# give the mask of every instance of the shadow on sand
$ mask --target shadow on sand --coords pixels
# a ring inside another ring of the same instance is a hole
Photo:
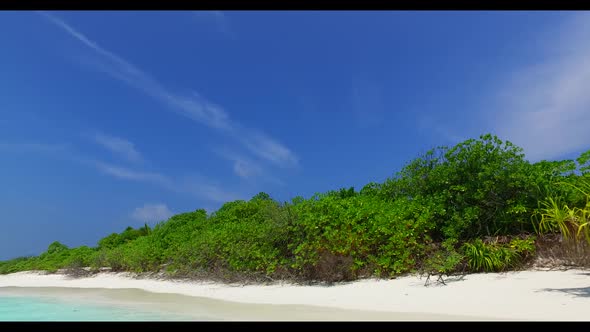
[[[466,274],[460,275],[441,275],[437,274],[427,275],[420,275],[420,281],[424,279],[423,286],[429,287],[430,286],[445,286],[451,283],[465,280]]]
[[[589,287],[569,288],[545,288],[540,291],[544,291],[555,292],[560,292],[568,294],[577,297],[590,297],[590,285]]]

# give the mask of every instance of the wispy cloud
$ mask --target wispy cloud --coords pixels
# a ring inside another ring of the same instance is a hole
[[[222,203],[244,198],[243,194],[223,189],[218,185],[203,177],[194,176],[179,178],[174,178],[167,175],[155,172],[151,172],[115,165],[91,158],[78,153],[69,144],[56,144],[25,142],[0,142],[0,151],[5,151],[21,153],[44,153],[92,168],[105,175],[113,177],[120,180],[141,183],[146,183],[174,193],[178,193],[195,197],[211,203]]]
[[[113,165],[98,161],[93,161],[92,163],[100,172],[121,179],[134,181],[151,183],[169,190],[178,190],[173,180],[166,176],[161,174],[134,170],[127,168]]]
[[[218,186],[200,177],[195,177],[176,179],[166,175],[159,173],[141,171],[97,161],[91,161],[92,165],[98,170],[104,174],[123,180],[148,183],[169,191],[184,194],[188,194],[207,201],[218,203],[239,199],[243,196],[237,193],[225,190]]]
[[[259,173],[259,170],[253,165],[243,160],[235,160],[233,169],[235,174],[243,178],[249,178]]]
[[[524,148],[524,152],[530,160],[552,159],[590,147],[590,64],[590,13],[580,12],[571,14],[561,27],[554,31],[555,35],[544,38],[547,47],[540,51],[536,62],[513,73],[502,84],[498,106],[502,111],[492,113],[494,130],[501,136]]]
[[[132,218],[141,222],[158,222],[166,220],[170,218],[174,213],[168,208],[166,204],[160,203],[155,204],[145,204],[141,207],[135,208],[131,214]]]
[[[233,170],[236,175],[245,179],[249,179],[261,175],[262,169],[260,165],[252,160],[241,155],[235,152],[225,148],[218,148],[213,151],[223,158],[232,162],[233,164]]]
[[[218,186],[212,184],[202,183],[191,185],[185,189],[193,193],[198,197],[208,200],[215,203],[224,203],[235,200],[244,199],[244,195],[225,190]]]
[[[100,70],[111,76],[128,84],[133,87],[138,89],[168,105],[172,110],[193,120],[214,128],[221,129],[229,129],[228,117],[223,110],[219,107],[206,101],[197,94],[193,93],[187,96],[180,96],[171,93],[158,82],[134,65],[115,54],[101,47],[95,42],[90,40],[84,35],[60,19],[51,14],[44,12],[38,12],[43,16],[83,44],[94,51],[101,57],[102,62],[95,63],[96,69]]]
[[[218,147],[213,150],[217,155],[231,162],[234,174],[239,177],[250,182],[250,184],[254,184],[261,185],[261,183],[270,183],[274,185],[278,185],[282,186],[286,184],[275,176],[266,168],[257,162],[247,157],[240,153],[226,147]]]
[[[125,139],[98,133],[93,136],[94,141],[109,150],[113,153],[119,155],[128,160],[132,162],[139,162],[143,161],[142,155],[138,152],[133,143]]]
[[[186,95],[182,95],[171,92],[145,72],[116,54],[103,48],[80,32],[75,29],[64,21],[49,13],[41,12],[41,15],[60,28],[87,47],[95,52],[102,60],[94,64],[97,70],[101,70],[112,77],[140,90],[168,106],[171,110],[192,120],[227,134],[237,140],[255,155],[262,159],[282,167],[293,167],[298,166],[299,160],[293,152],[281,143],[258,130],[250,129],[230,119],[229,115],[218,105],[210,102],[194,92]]]
[[[277,165],[285,167],[297,167],[299,164],[299,159],[292,151],[285,146],[274,139],[259,131],[255,130],[241,130],[240,133],[236,132],[235,135],[245,134],[239,138],[247,149],[248,149],[257,156],[263,159],[271,162]]]

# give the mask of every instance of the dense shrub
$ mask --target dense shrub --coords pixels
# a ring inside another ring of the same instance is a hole
[[[251,199],[228,202],[210,216],[202,209],[174,216],[151,229],[148,225],[135,229],[131,227],[100,239],[96,248],[83,246],[71,249],[58,242],[50,244],[47,251],[36,257],[23,257],[0,263],[0,273],[39,269],[53,271],[64,268],[74,269],[89,266],[94,268],[109,267],[113,270],[143,272],[164,270],[174,276],[198,276],[210,278],[297,278],[305,280],[330,281],[351,280],[366,276],[394,276],[405,272],[450,273],[461,271],[501,271],[523,267],[535,254],[534,240],[526,235],[537,230],[545,240],[557,232],[567,239],[588,239],[588,246],[572,246],[580,254],[590,246],[590,151],[584,152],[575,160],[527,162],[521,149],[492,135],[484,135],[476,139],[467,140],[452,147],[439,147],[410,162],[391,178],[382,183],[369,183],[357,192],[352,186],[317,194],[307,199],[297,196],[289,203],[279,203],[262,191]]]
[[[441,207],[437,216],[435,238],[442,241],[447,238],[468,239],[497,234],[515,234],[519,232],[531,230],[530,216],[537,202],[530,198],[535,197],[534,192],[538,190],[531,175],[533,168],[525,159],[521,149],[508,142],[503,142],[495,136],[484,135],[478,140],[470,139],[451,148],[441,147],[427,152],[423,157],[415,159],[406,166],[393,178],[386,181],[380,188],[380,195],[394,200],[401,197],[415,198],[421,197]]]
[[[189,240],[179,249],[178,254],[174,259],[175,267],[186,273],[186,269],[216,271],[223,270],[256,273],[271,274],[284,263],[288,256],[287,251],[289,214],[288,207],[282,206],[268,197],[259,194],[249,201],[236,201],[225,204],[205,222],[207,227],[193,233]]]
[[[135,229],[130,226],[125,229],[121,234],[114,233],[98,241],[98,245],[99,249],[111,249],[117,247],[134,240],[141,236],[145,236],[149,234],[150,230],[147,224],[143,228]]]
[[[385,201],[372,196],[353,196],[342,198],[336,195],[317,195],[295,206],[297,220],[291,228],[294,239],[291,245],[296,260],[292,266],[308,278],[332,280],[343,280],[355,278],[365,268],[372,268],[374,273],[389,275],[410,271],[414,267],[424,248],[424,243],[429,240],[428,233],[432,226],[430,205],[420,200],[411,200],[399,199],[393,202]],[[335,266],[324,266],[331,263]]]
[[[474,241],[464,243],[464,253],[471,271],[478,272],[482,271],[487,272],[496,272],[501,271],[518,266],[534,254],[535,249],[534,238],[531,237],[523,239],[516,238],[507,243],[501,243],[496,240],[491,242],[486,243],[480,239],[475,239]]]
[[[575,242],[582,239],[590,243],[590,179],[583,177],[578,177],[575,181],[561,182],[560,185],[575,190],[576,193],[582,197],[581,202],[577,197],[572,195],[568,196],[549,196],[541,202],[536,216],[538,222],[538,226],[537,230],[540,234],[556,232],[560,233],[565,241],[571,241]]]

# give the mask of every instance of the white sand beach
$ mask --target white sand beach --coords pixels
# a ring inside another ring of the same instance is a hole
[[[176,305],[178,310],[188,314],[197,301],[217,301],[217,306],[233,310],[231,317],[237,320],[547,320],[552,321],[589,320],[587,313],[590,308],[590,271],[581,270],[551,271],[530,270],[517,272],[466,275],[462,280],[447,278],[447,285],[432,283],[427,288],[423,285],[425,280],[413,275],[390,280],[369,279],[329,286],[308,286],[279,283],[271,285],[238,285],[209,282],[195,282],[138,278],[131,274],[102,272],[91,277],[73,278],[60,274],[46,274],[35,272],[23,272],[0,276],[0,296],[3,292],[30,292],[47,294],[57,296],[74,296],[116,301],[116,296],[97,295],[101,289],[110,291],[127,289],[126,293],[119,293],[119,301],[126,299],[127,303],[140,296],[138,289],[152,294],[159,293],[160,299],[152,297],[152,303]],[[204,305],[214,306],[213,302],[198,302]],[[69,294],[66,289],[78,290]]]

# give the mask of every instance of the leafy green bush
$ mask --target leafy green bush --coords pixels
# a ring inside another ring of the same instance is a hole
[[[29,270],[44,270],[52,272],[65,268],[90,266],[95,249],[84,246],[71,249],[56,241],[49,245],[47,251],[36,257],[25,257],[3,262],[0,268],[0,274]]]
[[[340,195],[317,195],[295,206],[297,219],[291,229],[294,239],[291,245],[295,258],[292,267],[301,272],[305,276],[313,279],[342,280],[354,278],[359,272],[368,267],[373,268],[376,273],[388,275],[410,271],[415,265],[420,256],[432,224],[429,206],[419,200],[399,200],[392,202],[381,200],[375,197],[363,195],[340,198]]]
[[[64,261],[60,268],[77,268],[90,267],[92,264],[94,256],[96,252],[96,249],[85,246],[81,246],[79,247],[70,249],[68,257]]]
[[[433,244],[434,249],[424,260],[422,264],[421,273],[448,274],[460,271],[463,272],[464,268],[461,268],[462,264],[466,257],[456,249],[457,239],[450,239],[440,244],[440,247],[435,244]]]
[[[522,263],[533,254],[535,249],[534,242],[534,238],[530,237],[523,239],[514,239],[507,244],[502,244],[495,242],[485,243],[480,239],[476,239],[471,242],[464,243],[463,247],[470,271],[478,272],[482,271],[487,272],[492,272],[503,271],[509,268],[513,268]]]
[[[175,275],[195,275],[225,278],[235,276],[275,278],[288,277],[325,281],[351,280],[363,276],[391,276],[416,270],[449,273],[467,268],[471,271],[503,271],[521,266],[535,254],[534,239],[514,237],[536,230],[540,233],[559,232],[570,238],[585,236],[590,244],[590,151],[584,152],[577,160],[543,161],[532,164],[525,160],[521,149],[490,134],[462,142],[453,147],[439,147],[410,162],[391,178],[381,183],[369,183],[358,192],[352,187],[329,191],[306,199],[299,196],[284,204],[275,201],[263,191],[248,201],[240,200],[227,203],[211,215],[201,210],[176,215],[154,227],[126,228],[122,233],[114,233],[99,240],[97,248],[81,247],[71,249],[56,241],[37,257],[21,258],[0,263],[0,273],[39,269],[54,271],[61,268],[110,267],[116,271],[159,271],[163,269]]]
[[[222,271],[252,273],[272,274],[286,261],[288,237],[287,228],[289,221],[289,208],[281,205],[268,197],[263,197],[259,194],[249,201],[237,201],[226,203],[206,221],[202,229],[193,231],[188,241],[180,247],[176,255],[173,259],[174,267],[182,273],[186,273],[191,270],[202,270],[216,272]]]
[[[149,237],[154,242],[149,245],[152,247],[154,257],[153,259],[161,261],[163,263],[170,263],[177,254],[181,247],[185,245],[205,227],[207,226],[207,214],[205,210],[200,209],[192,212],[179,214],[172,217],[167,221],[156,225]]]
[[[557,183],[559,185],[571,188],[583,196],[583,205],[579,204],[579,200],[570,198],[571,206],[563,202],[564,198],[560,196],[550,196],[540,203],[540,207],[537,211],[538,228],[537,230],[539,234],[554,232],[559,232],[565,240],[575,241],[583,236],[590,244],[590,180],[580,176],[573,181]]]
[[[66,245],[64,245],[57,241],[51,243],[48,248],[46,252],[47,256],[48,255],[58,254],[66,251],[69,249]]]
[[[98,241],[98,245],[99,249],[111,249],[117,247],[134,240],[141,236],[145,236],[149,234],[151,230],[146,223],[142,228],[135,229],[130,226],[125,229],[121,234],[114,233]]]
[[[0,274],[7,274],[21,271],[34,270],[33,266],[37,258],[35,257],[21,257],[2,262],[0,266]]]
[[[531,192],[537,189],[530,175],[532,167],[525,159],[521,149],[508,142],[503,142],[494,135],[481,135],[479,140],[469,139],[451,148],[441,147],[428,152],[421,158],[417,158],[401,170],[395,178],[387,180],[382,187],[382,195],[394,200],[399,197],[422,197],[442,207],[438,219],[435,237],[440,240],[447,238],[467,239],[498,234],[514,234],[527,230],[531,227],[529,220],[531,209],[536,207],[536,201],[531,201]]]

